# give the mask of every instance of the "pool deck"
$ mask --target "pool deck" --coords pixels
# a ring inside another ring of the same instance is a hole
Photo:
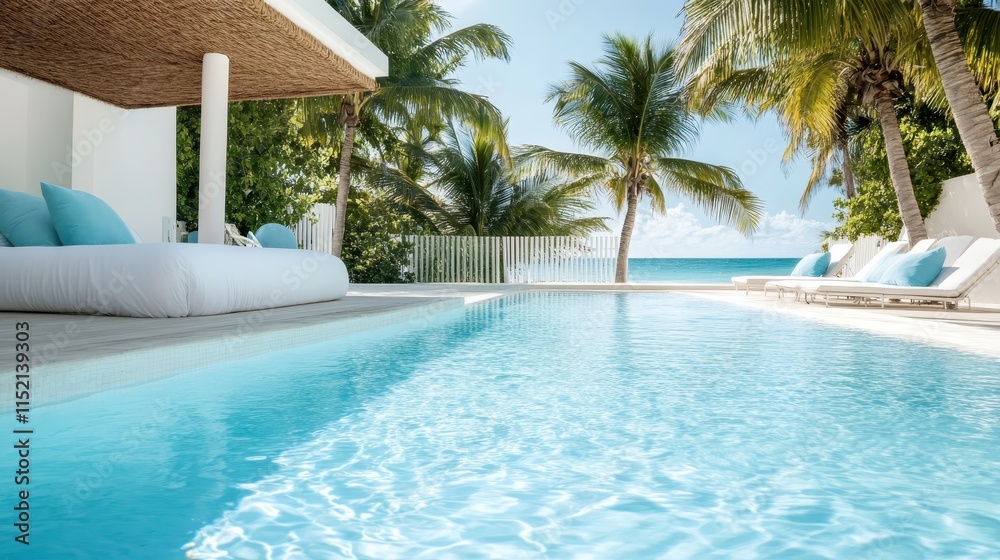
[[[741,291],[730,290],[711,292],[690,292],[696,296],[758,309],[766,312],[790,315],[844,328],[869,332],[935,346],[955,349],[1000,360],[1000,309],[993,307],[974,306],[971,311],[963,305],[960,310],[946,310],[934,305],[890,305],[883,309],[876,305],[868,307],[848,301],[832,302],[828,308],[823,302],[809,304],[793,301],[789,298],[783,300],[774,295],[766,296],[757,291],[746,294]]]
[[[447,313],[460,314],[463,306],[518,292],[535,290],[556,291],[684,292],[694,296],[751,307],[767,312],[791,315],[835,325],[983,355],[1000,360],[1000,308],[981,308],[944,311],[939,307],[896,306],[885,309],[842,303],[831,305],[798,303],[756,293],[746,294],[721,285],[645,284],[635,285],[539,284],[529,285],[414,284],[408,285],[354,285],[346,298],[332,302],[218,316],[169,319],[147,319],[46,314],[0,313],[0,339],[10,343],[0,345],[0,374],[12,375],[15,362],[14,336],[17,322],[30,323],[33,380],[32,401],[37,405],[66,401],[106,390],[147,382],[213,363],[249,358],[273,351],[292,348],[391,325],[419,325],[431,317]],[[1,391],[0,411],[13,408],[13,391]]]

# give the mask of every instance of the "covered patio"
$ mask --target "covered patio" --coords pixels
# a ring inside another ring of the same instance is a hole
[[[388,58],[322,0],[142,0],[134,2],[67,0],[44,2],[14,0],[6,3],[0,26],[0,67],[126,110],[202,105],[199,199],[200,243],[224,242],[227,132],[227,104],[231,101],[318,96],[376,89],[376,79],[388,73]],[[101,164],[115,166],[114,157]],[[141,181],[142,177],[128,177],[123,180]],[[25,182],[36,182],[39,178],[26,177]],[[158,222],[161,216],[148,217]]]

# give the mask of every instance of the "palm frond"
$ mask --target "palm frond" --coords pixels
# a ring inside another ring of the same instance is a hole
[[[753,193],[744,188],[737,174],[729,168],[689,160],[674,158],[663,158],[656,161],[657,171],[661,178],[661,183],[668,186],[669,190],[689,199],[715,219],[733,227],[738,231],[749,236],[757,229],[764,213],[764,205]]]
[[[406,68],[434,68],[436,72],[442,75],[450,74],[462,66],[471,56],[477,60],[494,59],[510,61],[511,38],[498,27],[486,24],[478,24],[459,29],[441,37],[420,48],[410,56],[406,63]]]
[[[532,145],[523,145],[514,150],[514,159],[518,166],[539,173],[548,173],[553,174],[564,173],[577,176],[584,175],[598,175],[611,176],[622,171],[612,159],[592,155],[555,151],[542,146]]]
[[[988,8],[961,8],[956,11],[956,26],[963,42],[971,68],[983,93],[994,98],[993,109],[1000,108],[1000,71],[1000,11]]]

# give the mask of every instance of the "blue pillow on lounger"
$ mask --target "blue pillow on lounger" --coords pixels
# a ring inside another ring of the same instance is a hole
[[[807,277],[820,277],[825,274],[831,262],[831,254],[828,252],[824,253],[817,253],[808,255],[799,261],[799,262],[793,270],[790,276]]]
[[[90,245],[135,244],[135,238],[128,226],[111,207],[99,198],[88,193],[59,187],[42,182],[41,187],[43,196],[56,231],[63,245]]]
[[[883,284],[899,286],[920,287],[930,286],[942,271],[946,256],[946,251],[943,246],[933,250],[924,252],[900,254],[891,259],[889,263],[883,267],[878,282]]]
[[[895,253],[893,254],[887,255],[871,269],[865,277],[859,277],[858,280],[862,282],[873,283],[879,283],[882,276],[885,271],[893,262],[897,258],[904,255],[903,253]]]
[[[0,231],[10,242],[14,246],[59,246],[61,243],[44,200],[40,197],[14,191],[0,190]]]

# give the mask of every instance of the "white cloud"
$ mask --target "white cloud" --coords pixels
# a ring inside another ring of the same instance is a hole
[[[654,216],[647,210],[641,210],[638,215],[630,249],[630,256],[634,258],[653,257],[796,257],[816,250],[819,246],[821,232],[833,228],[832,224],[801,218],[785,211],[772,215],[765,215],[760,228],[751,241],[731,228],[719,225],[706,225],[682,204],[668,209],[665,216]]]

